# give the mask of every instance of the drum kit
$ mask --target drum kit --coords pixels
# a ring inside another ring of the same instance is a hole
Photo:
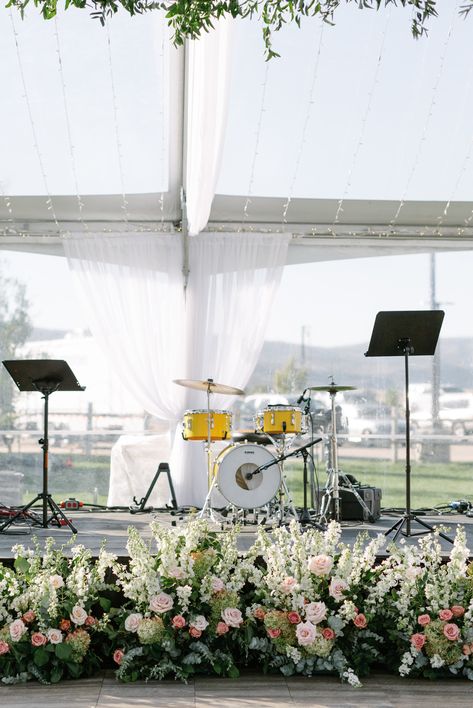
[[[307,388],[298,401],[310,400],[310,391],[328,392],[331,399],[331,417],[326,485],[322,492],[319,510],[308,511],[306,498],[308,448],[323,439],[318,438],[302,446],[296,447],[301,435],[308,433],[310,415],[298,406],[284,405],[270,405],[258,412],[255,418],[255,430],[232,433],[232,412],[225,410],[211,409],[211,394],[244,395],[244,391],[235,387],[217,383],[211,378],[205,380],[177,379],[173,383],[189,388],[207,392],[207,409],[187,410],[183,417],[182,434],[185,441],[204,441],[207,463],[208,489],[204,504],[198,516],[221,524],[224,519],[212,506],[212,494],[217,489],[228,504],[225,517],[231,509],[233,521],[245,518],[247,510],[264,510],[264,516],[271,522],[281,525],[292,519],[322,527],[332,518],[340,520],[341,516],[339,488],[341,483],[352,491],[362,507],[367,507],[349,479],[338,468],[338,448],[335,397],[339,391],[355,390],[353,386],[337,386],[332,379],[330,385]],[[299,516],[291,498],[284,472],[284,460],[300,454],[304,457],[304,508]],[[224,449],[214,454],[214,444],[221,441],[229,443]],[[274,452],[266,446],[272,445]]]

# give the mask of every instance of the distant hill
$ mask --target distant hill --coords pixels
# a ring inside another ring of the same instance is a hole
[[[301,363],[301,350],[300,345],[281,342],[266,342],[255,370],[247,387],[248,393],[253,390],[268,391],[272,389],[274,373],[281,368],[293,357],[298,365],[303,365],[307,370],[307,385],[317,386],[327,384],[331,375],[340,385],[353,385],[360,389],[404,389],[404,364],[401,357],[366,358],[363,353],[367,348],[367,343],[356,345],[333,347],[305,347],[305,363]],[[440,379],[442,383],[473,389],[473,338],[453,338],[442,340],[438,346],[440,361]],[[433,357],[423,356],[411,358],[409,371],[411,383],[417,383],[431,381]]]

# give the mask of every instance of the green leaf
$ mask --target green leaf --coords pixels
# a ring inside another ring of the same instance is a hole
[[[56,645],[55,649],[55,653],[58,659],[65,661],[71,658],[72,653],[72,649],[70,645],[66,643],[61,643]]]
[[[51,683],[58,683],[62,677],[63,674],[63,670],[62,666],[56,666],[52,669],[51,673],[50,678]],[[59,645],[57,646],[61,646],[63,645]]]
[[[110,599],[104,597],[100,597],[99,600],[100,605],[103,610],[107,613],[110,611],[111,607],[112,604]]]
[[[20,556],[15,559],[14,564],[14,569],[24,574],[26,574],[29,570],[30,566],[28,560],[25,558]]]
[[[78,664],[74,662],[67,662],[66,665],[70,675],[73,678],[79,678],[79,675],[80,677],[82,671],[82,667]]]
[[[238,678],[240,675],[240,673],[238,669],[235,665],[233,665],[229,668],[228,675],[231,678]]]
[[[45,666],[49,661],[49,657],[50,659],[48,652],[41,648],[38,648],[34,653],[33,660],[36,666],[40,667]]]

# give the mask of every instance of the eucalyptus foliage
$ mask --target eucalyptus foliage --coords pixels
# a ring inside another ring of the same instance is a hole
[[[131,15],[136,15],[153,10],[163,10],[173,31],[173,43],[178,46],[183,44],[186,39],[196,39],[213,28],[215,21],[224,16],[236,18],[256,17],[262,20],[263,26],[262,30],[267,59],[278,55],[272,48],[272,33],[280,29],[284,25],[294,22],[299,26],[303,17],[319,15],[326,23],[333,24],[336,11],[341,4],[356,3],[360,9],[379,9],[387,5],[401,6],[411,10],[411,29],[415,38],[426,34],[430,18],[437,16],[437,0],[240,0],[167,0],[163,2],[152,0],[65,0],[65,9],[72,7],[89,10],[92,16],[104,24],[107,18],[113,15],[121,8]],[[31,0],[45,19],[50,19],[56,16],[58,8],[58,0]],[[17,7],[22,15],[30,0],[9,0],[7,7]],[[459,11],[462,16],[468,15],[473,8],[473,0],[465,0]]]

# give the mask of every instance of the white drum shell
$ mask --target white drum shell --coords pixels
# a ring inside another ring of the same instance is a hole
[[[276,462],[268,468],[260,472],[250,479],[246,479],[247,474],[253,472],[259,467],[276,460],[275,456],[264,446],[254,443],[243,443],[229,446],[220,453],[215,462],[214,471],[217,476],[217,484],[220,491],[227,501],[238,507],[248,509],[261,507],[271,501],[278,491],[281,483],[281,472],[279,466]]]

